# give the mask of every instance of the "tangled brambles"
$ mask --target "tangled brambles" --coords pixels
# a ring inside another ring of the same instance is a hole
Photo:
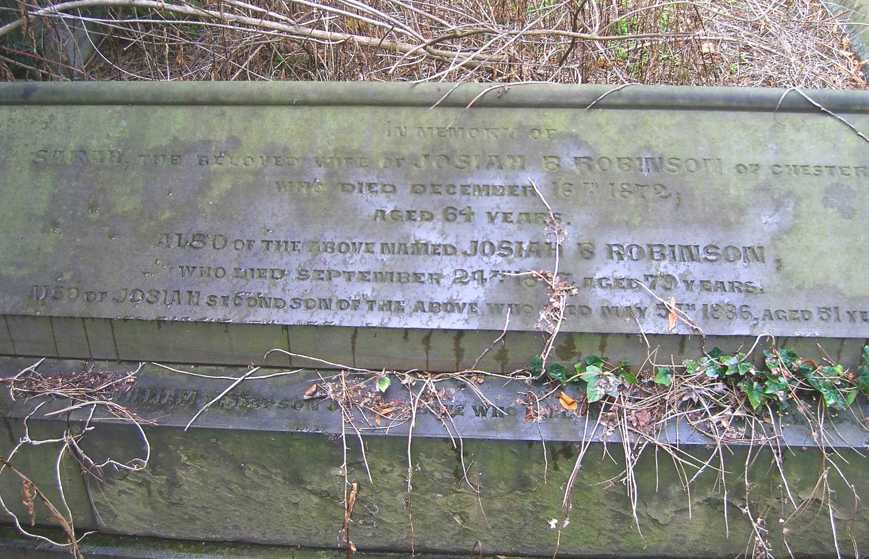
[[[847,9],[830,10],[821,0],[801,0],[786,2],[696,0],[691,2],[568,0],[462,0],[458,2],[407,2],[399,0],[333,1],[222,1],[89,0],[37,2],[21,0],[18,11],[0,12],[0,76],[9,79],[216,80],[374,80],[527,83],[532,82],[622,84],[630,83],[822,88],[865,88],[860,61],[853,51],[844,26],[853,19]],[[51,48],[65,37],[71,48]]]

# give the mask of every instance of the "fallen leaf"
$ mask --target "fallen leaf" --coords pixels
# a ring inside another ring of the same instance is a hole
[[[573,412],[577,410],[578,406],[576,400],[571,397],[564,392],[560,392],[559,399],[560,404],[565,410]]]
[[[28,479],[23,479],[22,498],[22,502],[27,512],[30,519],[30,525],[35,527],[35,500],[36,492],[34,484]]]
[[[671,297],[668,306],[669,311],[668,318],[668,328],[671,333],[674,330],[677,324],[678,320],[678,316],[676,312],[676,302],[674,297]]]
[[[317,394],[319,390],[319,386],[316,384],[312,384],[304,393],[304,399],[310,399],[314,398]]]

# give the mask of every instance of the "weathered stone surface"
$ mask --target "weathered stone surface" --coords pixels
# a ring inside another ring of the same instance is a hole
[[[37,486],[54,503],[65,513],[57,486],[58,477],[62,480],[65,499],[70,508],[75,525],[86,528],[94,526],[92,511],[79,465],[69,453],[65,453],[59,464],[57,460],[60,443],[33,446],[28,444],[15,455],[13,464]],[[23,486],[21,478],[6,470],[0,477],[0,495],[6,505],[20,520],[23,526],[30,526],[30,518],[22,502]],[[0,412],[4,416],[0,425],[0,458],[8,458],[12,449],[24,435],[23,424],[19,419],[6,416],[4,406],[0,405]],[[37,440],[56,438],[62,434],[62,425],[36,421],[29,424],[30,439]],[[57,521],[37,499],[34,521],[40,525],[59,525]],[[13,520],[0,509],[0,522],[5,523]]]
[[[428,107],[448,90],[445,86],[265,84],[245,88],[224,84],[146,87],[120,84],[46,86],[27,84],[0,87],[0,311],[4,316],[0,352],[75,357],[138,359],[153,356],[192,362],[248,362],[270,347],[294,348],[306,336],[305,324],[348,329],[353,350],[374,361],[382,348],[363,327],[387,328],[422,339],[434,328],[445,348],[460,331],[501,330],[510,308],[509,332],[532,332],[547,295],[539,283],[501,273],[553,268],[555,252],[544,226],[547,211],[531,187],[532,180],[561,217],[567,234],[558,269],[580,288],[570,301],[562,331],[597,335],[670,333],[664,301],[674,299],[708,335],[864,338],[869,334],[869,255],[860,219],[869,209],[869,161],[864,141],[793,93],[775,110],[782,92],[627,88],[584,110],[605,89],[527,88],[492,92],[467,109],[480,87],[460,88],[435,110]],[[813,93],[860,128],[869,129],[869,93]],[[200,326],[177,326],[188,321],[227,323],[221,342]],[[235,327],[266,323],[258,331]],[[89,327],[99,325],[105,335],[94,336]],[[673,332],[688,334],[682,322]]]
[[[800,350],[821,344],[832,358],[852,365],[869,333],[866,238],[860,220],[869,206],[869,161],[864,143],[838,122],[784,92],[627,88],[584,110],[606,90],[532,87],[492,92],[466,109],[482,88],[460,89],[431,111],[449,87],[357,84],[161,85],[84,84],[77,86],[0,86],[0,354],[113,361],[98,368],[139,361],[310,367],[311,360],[264,351],[275,348],[363,368],[457,370],[471,366],[511,318],[502,339],[478,365],[504,374],[527,364],[543,339],[535,324],[547,296],[542,287],[497,271],[551,270],[556,262],[533,181],[561,216],[567,234],[558,269],[579,287],[551,354],[565,364],[593,353],[640,363],[650,345],[666,356],[696,355],[699,342],[681,322],[671,334],[664,300],[679,304],[706,333],[705,347],[748,348],[760,334],[773,333],[780,344]],[[343,517],[342,418],[334,404],[302,396],[319,373],[308,370],[265,382],[245,381],[183,432],[192,414],[229,384],[173,373],[149,363],[132,391],[116,398],[144,418],[153,453],[146,472],[107,472],[100,482],[66,459],[60,471],[77,526],[110,533],[213,542],[211,554],[228,540],[274,546],[336,547]],[[349,432],[349,477],[362,485],[351,538],[363,550],[551,555],[555,546],[552,529],[587,418],[561,412],[542,424],[526,422],[518,393],[541,388],[489,383],[485,393],[497,406],[484,405],[461,383],[446,388],[452,438],[439,418],[422,413],[414,426],[411,510],[407,503],[407,425],[360,424],[373,480],[369,484],[355,432]],[[576,507],[559,547],[564,556],[732,556],[743,551],[751,533],[744,515],[746,447],[728,453],[726,497],[710,469],[686,494],[668,458],[647,452],[637,466],[641,535],[634,529],[623,485],[611,481],[622,469],[618,436],[597,430],[576,491]],[[783,460],[790,490],[802,500],[811,497],[821,460],[805,427],[787,425],[783,440],[795,450]],[[781,487],[766,453],[749,466],[752,510],[764,512],[775,548],[782,550]],[[136,429],[97,416],[97,429],[85,437],[86,452],[123,461],[142,454]],[[841,467],[861,496],[866,494],[865,459],[848,449],[867,449],[866,432],[850,420],[836,419],[837,449],[850,459]],[[801,554],[833,555],[829,518],[823,512],[803,517],[788,543]],[[834,513],[839,541],[869,542],[869,523],[836,486]],[[816,99],[864,129],[869,125],[869,93],[813,93]],[[1,456],[16,443],[31,403],[2,401]],[[20,462],[41,486],[53,486],[55,446],[29,449]],[[690,429],[672,426],[663,435],[691,456],[709,458],[709,441]],[[32,432],[46,438],[83,425],[89,409],[48,421],[31,419]],[[20,487],[4,474],[0,491],[20,515]],[[85,361],[49,361],[46,371],[81,370]],[[243,369],[196,366],[198,373],[239,376]],[[0,375],[14,374],[29,362],[4,359]],[[394,382],[386,397],[406,400],[406,389]],[[462,477],[462,457],[480,500]],[[391,254],[400,245],[429,255]]]
[[[186,540],[233,541],[335,548],[343,518],[341,415],[333,403],[304,399],[304,391],[319,377],[312,372],[243,384],[198,419],[186,434],[182,429],[196,410],[227,386],[229,381],[208,381],[146,366],[135,389],[116,400],[159,424],[147,429],[154,451],[147,471],[136,474],[107,474],[103,483],[87,477],[87,494],[96,514],[79,524],[106,532]],[[516,400],[519,389],[490,381],[483,388],[499,409],[481,404],[469,390],[453,385],[444,395],[460,435],[470,482],[480,488],[479,501],[461,476],[461,460],[441,422],[431,414],[419,414],[414,431],[412,508],[414,529],[411,537],[407,505],[407,424],[378,426],[360,421],[373,481],[369,483],[355,434],[349,430],[349,477],[361,485],[351,536],[361,551],[384,550],[463,554],[480,547],[488,554],[551,556],[556,540],[548,521],[559,517],[564,486],[572,468],[586,418],[560,412],[538,426],[524,420],[524,409]],[[711,469],[694,481],[689,495],[685,493],[668,456],[648,450],[636,465],[639,488],[638,514],[642,536],[635,530],[623,484],[610,482],[624,466],[618,437],[598,430],[580,476],[570,525],[561,534],[563,556],[620,556],[711,557],[734,556],[744,550],[751,529],[739,508],[745,505],[744,464],[748,448],[735,445],[726,455],[728,493],[726,499]],[[773,544],[782,550],[780,517],[782,488],[769,454],[762,451],[749,466],[751,508],[764,514]],[[783,440],[790,448],[783,461],[790,491],[800,499],[809,499],[819,475],[820,457],[805,429],[788,424]],[[791,520],[788,543],[797,553],[815,557],[835,555],[827,509]],[[110,454],[121,461],[141,454],[141,444],[133,428],[101,420],[84,448],[98,457]],[[843,471],[860,495],[866,495],[865,458],[846,448],[867,449],[866,431],[849,421],[839,420],[833,442],[848,460]],[[840,542],[853,538],[862,547],[869,544],[869,527],[864,509],[854,509],[847,488],[835,486],[835,516]],[[682,451],[705,460],[714,452],[707,440],[682,425],[678,433]],[[14,424],[27,413],[27,405],[5,403],[4,415]],[[239,376],[241,369],[195,367],[199,374]],[[406,399],[406,389],[394,382],[385,396],[392,401]],[[47,367],[59,372],[83,365],[76,362],[48,362]],[[22,363],[5,361],[3,371],[14,371]],[[69,419],[74,426],[87,416],[74,413]],[[729,538],[724,529],[725,506],[730,528]],[[546,440],[547,465],[544,461],[541,437]],[[677,441],[675,427],[664,438]]]

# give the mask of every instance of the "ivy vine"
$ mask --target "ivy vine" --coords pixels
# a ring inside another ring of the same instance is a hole
[[[818,398],[830,410],[841,411],[851,406],[859,395],[869,396],[869,344],[863,347],[861,363],[854,372],[839,363],[821,363],[802,357],[792,350],[772,348],[764,351],[762,363],[758,364],[744,353],[725,353],[716,347],[698,359],[687,359],[677,366],[655,366],[652,371],[641,372],[632,369],[626,361],[611,362],[607,359],[593,354],[573,364],[549,363],[544,369],[540,356],[533,358],[528,369],[532,374],[566,386],[575,385],[584,390],[587,401],[593,403],[608,397],[615,398],[642,379],[664,388],[672,386],[679,375],[701,375],[725,385],[742,394],[753,411],[758,412],[768,408],[784,413],[788,412],[797,401]]]

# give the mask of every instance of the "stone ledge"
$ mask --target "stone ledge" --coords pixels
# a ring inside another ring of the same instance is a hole
[[[16,82],[0,84],[0,104],[53,105],[230,105],[319,106],[369,106],[430,107],[440,100],[439,107],[465,107],[481,93],[493,87],[486,84],[423,84],[355,82],[210,82],[206,85],[195,82],[79,82],[71,83],[49,82]],[[668,110],[693,109],[743,111],[818,112],[817,108],[796,93],[784,95],[788,90],[769,88],[662,86],[637,85],[622,89],[595,104],[598,109],[661,109]],[[498,87],[474,102],[474,107],[525,108],[585,108],[603,94],[613,90],[613,86],[548,84]],[[869,113],[869,96],[860,91],[806,90],[807,94],[830,110],[847,113]]]
[[[229,384],[195,379],[147,367],[136,389],[123,400],[143,416],[159,422],[147,429],[153,451],[147,471],[131,474],[106,472],[103,483],[81,473],[72,459],[64,463],[65,488],[80,529],[94,528],[102,532],[173,539],[338,549],[343,510],[342,453],[340,415],[322,401],[317,409],[301,395],[316,377],[314,373],[241,385],[221,405],[208,409],[186,434],[182,428],[203,402]],[[580,417],[557,417],[540,427],[525,423],[515,403],[516,389],[491,386],[490,395],[505,413],[470,405],[454,417],[463,436],[463,454],[472,482],[480,485],[479,501],[461,477],[461,461],[442,425],[432,417],[419,416],[412,445],[414,469],[412,500],[416,551],[451,554],[471,553],[477,542],[496,555],[552,555],[555,533],[547,523],[560,515],[564,486],[573,466],[584,423]],[[693,483],[687,496],[668,456],[647,450],[635,465],[639,489],[637,513],[643,536],[635,530],[624,486],[616,481],[624,461],[617,436],[598,432],[577,483],[571,524],[562,533],[560,554],[565,557],[730,557],[743,551],[752,531],[739,509],[745,505],[745,473],[751,481],[751,509],[765,511],[772,544],[782,550],[778,513],[782,489],[768,450],[754,452],[748,471],[744,466],[748,449],[735,444],[727,454],[727,497],[720,491],[714,471],[707,471]],[[361,484],[351,537],[360,550],[411,551],[410,531],[406,506],[407,434],[398,428],[387,436],[365,435],[366,455],[374,482],[369,485],[355,435],[349,437],[349,478]],[[788,426],[784,466],[790,489],[800,500],[810,498],[823,461],[803,429]],[[87,453],[124,460],[141,454],[140,442],[133,427],[102,420],[85,441]],[[826,509],[799,517],[787,542],[796,553],[814,557],[835,556]],[[847,444],[865,450],[868,439],[858,425],[843,421],[835,427],[848,463],[840,465],[860,495],[867,495],[866,459],[846,449]],[[835,512],[839,539],[869,546],[869,525],[865,511],[851,507],[845,486],[836,485]],[[45,456],[21,455],[37,483],[51,485],[54,474],[50,448],[36,447]],[[678,433],[681,451],[701,461],[711,456],[709,441],[682,428]],[[4,407],[6,435],[0,453],[18,437],[26,406]],[[65,418],[55,421],[31,420],[33,432],[45,437],[67,427]],[[196,368],[201,373],[237,376],[248,369]],[[82,366],[82,362],[45,362],[45,371]],[[468,405],[472,395],[456,390],[453,406]],[[20,490],[3,476],[2,495],[18,495]],[[21,362],[5,361],[3,371],[14,374]],[[723,526],[726,507],[731,531],[727,538]],[[545,464],[540,433],[547,439]],[[204,392],[193,398],[188,392],[197,387]],[[72,416],[73,426],[84,417]]]

